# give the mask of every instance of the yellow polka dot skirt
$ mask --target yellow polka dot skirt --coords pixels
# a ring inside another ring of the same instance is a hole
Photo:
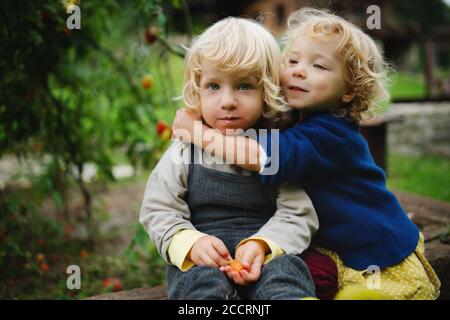
[[[388,299],[403,300],[431,300],[439,298],[440,288],[440,281],[429,263],[424,256],[424,242],[423,235],[421,234],[415,251],[400,263],[380,270],[375,267],[365,270],[356,270],[345,266],[342,261],[336,253],[322,248],[315,248],[319,251],[333,259],[337,266],[338,274],[339,290],[351,286],[360,286],[375,289]]]

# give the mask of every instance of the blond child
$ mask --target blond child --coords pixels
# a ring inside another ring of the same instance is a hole
[[[436,299],[439,295],[440,282],[424,256],[423,236],[404,212],[394,194],[386,189],[384,172],[373,161],[366,142],[359,132],[358,121],[380,101],[387,98],[388,93],[386,89],[387,67],[381,52],[373,40],[356,26],[342,18],[322,10],[305,8],[293,13],[288,20],[288,29],[285,37],[284,66],[282,73],[282,86],[289,105],[300,112],[300,122],[280,133],[278,140],[279,154],[271,154],[271,139],[250,140],[231,157],[227,150],[244,145],[245,137],[227,137],[211,131],[206,125],[194,129],[197,117],[185,111],[180,111],[174,121],[175,137],[179,128],[188,129],[194,142],[205,148],[211,140],[224,142],[225,148],[209,148],[213,154],[247,169],[260,172],[260,181],[274,185],[289,181],[302,182],[317,211],[320,223],[320,229],[313,239],[315,245],[332,258],[337,265],[340,288],[356,285],[376,289],[385,297],[393,299]],[[279,171],[270,175],[264,174],[269,165],[279,164]],[[257,159],[252,163],[244,158]]]
[[[314,285],[305,263],[297,256],[309,246],[311,237],[318,227],[318,221],[314,208],[299,183],[277,187],[269,187],[260,183],[257,174],[219,161],[191,145],[174,142],[163,156],[149,178],[141,210],[140,221],[156,245],[159,252],[168,264],[168,299],[288,299],[314,296]],[[189,108],[203,118],[206,123],[215,130],[224,134],[235,134],[234,130],[272,126],[280,121],[281,112],[287,108],[280,94],[279,79],[279,68],[281,57],[276,41],[267,30],[255,22],[238,18],[227,18],[216,23],[199,36],[188,50],[185,63],[185,84],[182,97]],[[238,272],[232,268],[231,257],[235,257],[244,267]]]

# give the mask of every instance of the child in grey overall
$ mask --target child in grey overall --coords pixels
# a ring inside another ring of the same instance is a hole
[[[164,154],[149,178],[141,210],[140,221],[149,234],[161,255],[168,264],[168,299],[297,299],[314,296],[314,285],[306,265],[298,255],[309,246],[312,235],[318,228],[318,220],[314,208],[300,184],[286,184],[276,188],[264,186],[260,183],[256,174],[233,165],[226,164],[192,145],[175,141]],[[238,129],[245,130],[252,128],[270,127],[286,108],[279,89],[279,77],[280,53],[275,41],[268,31],[255,22],[238,18],[227,18],[212,26],[195,40],[186,57],[185,82],[183,97],[187,106],[199,113],[210,126],[226,134]],[[245,268],[238,273],[230,268],[231,256],[243,263]]]

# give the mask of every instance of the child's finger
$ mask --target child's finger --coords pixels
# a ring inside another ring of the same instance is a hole
[[[259,279],[260,275],[260,268],[259,270],[255,268],[254,270],[253,266],[251,272],[249,272],[245,270],[244,269],[240,271],[240,274],[241,278],[247,282],[255,282]]]
[[[215,261],[205,252],[201,257],[201,259],[205,265],[216,268],[220,267],[219,266],[219,265],[215,263]]]
[[[228,264],[229,263],[227,259],[226,259],[216,250],[214,246],[210,246],[212,247],[207,248],[206,252],[213,261],[219,266],[224,266]]]
[[[258,254],[259,253],[253,250],[246,250],[242,255],[242,256],[240,259],[241,264],[243,265],[244,269],[249,270],[254,262],[254,261]]]
[[[223,266],[219,269],[226,273],[227,276],[231,279],[237,284],[242,285],[246,285],[250,283],[243,279],[240,273],[234,270],[233,269],[231,266]]]
[[[242,278],[239,273],[235,271],[231,271],[230,274],[230,276],[236,284],[243,285],[247,284],[246,283]]]
[[[223,270],[222,270],[227,276],[229,278],[234,281],[233,272],[233,270],[231,269],[226,269],[226,267],[220,267],[225,269]]]
[[[224,272],[227,273],[228,273],[233,269],[228,265],[224,266],[220,266],[220,267],[219,269]]]
[[[261,275],[261,271],[263,259],[263,257],[258,257],[253,261],[253,265],[252,263],[249,273],[247,270],[241,270],[241,275],[243,279],[249,282],[254,282],[258,280]]]
[[[211,242],[213,246],[221,256],[225,258],[226,260],[230,260],[231,258],[230,254],[227,248],[223,242],[219,239],[214,239],[216,240]]]

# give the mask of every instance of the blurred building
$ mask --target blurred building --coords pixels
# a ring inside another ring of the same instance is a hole
[[[357,1],[347,0],[258,0],[227,1],[223,0],[201,1],[188,1],[189,8],[194,16],[200,14],[207,19],[207,24],[210,24],[218,20],[227,16],[241,16],[260,20],[275,36],[279,36],[285,31],[287,18],[291,12],[306,6],[321,8],[327,8],[351,21],[382,42],[384,47],[388,49],[387,56],[395,59],[399,54],[415,40],[417,35],[420,31],[417,25],[411,24],[399,23],[394,11],[393,1],[389,0],[361,0]],[[366,13],[367,9],[371,5],[378,5],[381,10],[381,29],[377,30],[368,30],[366,25],[367,18],[371,15]]]
[[[438,65],[445,69],[450,69],[450,8],[441,0],[424,1],[390,0],[251,0],[187,0],[186,2],[193,18],[203,26],[207,26],[220,19],[230,16],[238,16],[260,20],[275,36],[281,36],[285,30],[287,19],[290,13],[303,7],[327,8],[354,23],[376,39],[381,45],[388,60],[393,63],[396,69],[425,74],[429,97],[440,95],[448,95],[448,79],[438,79],[436,69]],[[372,5],[377,5],[380,9],[381,29],[371,29],[367,28],[367,20],[372,13],[367,13],[367,8]],[[173,22],[181,25],[185,20],[183,11],[173,12]],[[185,26],[178,26],[178,31],[186,30]]]

